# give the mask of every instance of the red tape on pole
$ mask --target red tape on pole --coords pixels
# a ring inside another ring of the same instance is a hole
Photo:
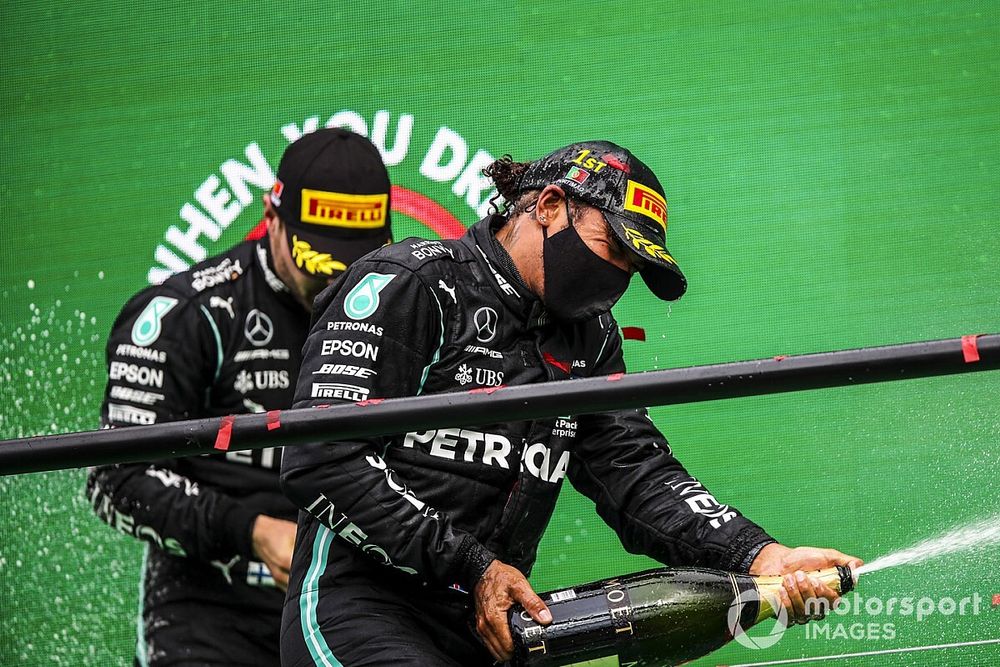
[[[975,335],[966,335],[961,337],[962,350],[965,363],[972,363],[980,361],[980,357],[977,343],[977,339],[981,334]]]
[[[229,449],[232,433],[234,418],[233,414],[222,417],[214,446],[215,450],[226,451]]]
[[[507,385],[500,385],[495,387],[485,387],[475,388],[468,391],[468,393],[473,394],[483,394],[490,395],[498,391]]]
[[[280,410],[273,410],[267,412],[267,430],[270,431],[278,429],[281,425],[280,420]]]

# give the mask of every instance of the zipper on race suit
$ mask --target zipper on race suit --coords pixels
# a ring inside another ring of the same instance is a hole
[[[510,529],[511,508],[515,506],[521,490],[521,478],[524,473],[522,465],[522,457],[530,436],[540,420],[532,419],[528,425],[518,447],[517,459],[518,471],[511,486],[505,503],[491,538],[488,542],[494,547],[499,546],[493,543],[495,538],[503,538]],[[524,347],[520,347],[520,352],[526,367],[539,365],[544,369],[545,379],[549,381],[556,380],[553,371],[546,362],[541,347],[542,329],[535,329],[533,345],[535,354],[535,364],[529,364],[529,359]]]

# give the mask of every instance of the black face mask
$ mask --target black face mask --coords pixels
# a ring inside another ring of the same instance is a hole
[[[544,302],[546,309],[554,319],[564,322],[578,322],[587,320],[609,310],[623,295],[630,283],[630,274],[602,258],[592,251],[580,237],[574,226],[570,224],[567,228],[551,236],[547,235],[547,229],[543,227]]]

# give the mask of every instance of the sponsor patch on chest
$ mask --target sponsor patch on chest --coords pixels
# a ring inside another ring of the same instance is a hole
[[[233,384],[235,391],[245,394],[252,390],[261,390],[286,389],[290,387],[289,371],[284,369],[267,369],[251,371],[241,370]]]
[[[578,424],[574,418],[568,416],[557,418],[552,430],[553,437],[570,438],[576,438]]]
[[[461,364],[458,368],[454,376],[454,380],[463,387],[470,384],[475,384],[476,386],[497,387],[501,386],[504,381],[504,372],[496,370],[474,366],[467,364]]]
[[[311,396],[314,398],[325,398],[342,399],[350,401],[362,401],[367,399],[369,395],[369,389],[360,386],[342,383],[314,382],[312,385],[312,391]]]

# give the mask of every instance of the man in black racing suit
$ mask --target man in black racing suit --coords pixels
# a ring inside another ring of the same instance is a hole
[[[856,560],[832,550],[784,547],[736,510],[721,503],[682,467],[643,409],[438,429],[381,438],[345,440],[287,450],[282,463],[282,487],[301,511],[282,628],[282,664],[286,667],[309,665],[482,665],[509,658],[512,646],[505,612],[518,601],[542,624],[552,617],[526,580],[565,476],[592,501],[627,549],[672,565],[697,565],[739,572],[792,572]],[[372,399],[454,391],[490,391],[502,386],[624,373],[619,327],[609,312],[637,269],[659,298],[678,299],[687,284],[665,247],[666,203],[657,177],[627,150],[604,141],[571,145],[529,165],[502,159],[486,170],[513,209],[477,223],[458,241],[407,240],[365,257],[317,299],[312,329],[305,345],[294,407],[315,406]],[[786,579],[786,604],[797,619],[804,616],[803,598],[837,595],[823,584]]]
[[[107,347],[109,378],[102,410],[102,424],[114,427],[290,408],[314,296],[352,261],[390,241],[388,175],[377,150],[367,139],[341,129],[328,129],[305,135],[285,151],[272,192],[264,196],[267,235],[247,241],[137,294],[125,305],[112,328]],[[268,448],[154,462],[102,466],[91,470],[86,491],[99,517],[120,531],[147,542],[136,663],[142,665],[277,665],[281,609],[294,540],[296,508],[279,492],[280,448]]]

